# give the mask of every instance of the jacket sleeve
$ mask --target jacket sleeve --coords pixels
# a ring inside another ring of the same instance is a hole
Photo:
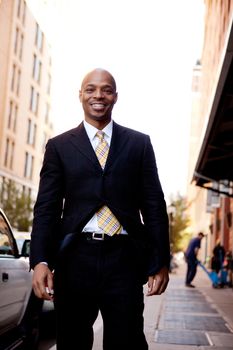
[[[51,252],[55,250],[54,244],[53,235],[58,233],[56,231],[59,226],[59,222],[61,218],[63,201],[63,176],[62,167],[59,156],[52,140],[47,142],[42,168],[40,174],[40,181],[38,193],[34,209],[34,214],[31,237],[30,260],[30,267],[33,268],[38,263],[42,261],[48,262],[49,265],[52,260]]]
[[[170,261],[169,227],[169,225],[165,199],[159,178],[156,163],[154,152],[149,136],[147,139],[144,147],[144,151],[142,171],[142,206],[141,211],[143,220],[149,239],[149,262],[148,275],[153,275],[166,265],[169,269]]]

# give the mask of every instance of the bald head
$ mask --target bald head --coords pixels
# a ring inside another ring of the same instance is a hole
[[[82,81],[81,88],[79,92],[79,99],[82,104],[84,112],[85,120],[90,124],[100,130],[104,128],[110,121],[113,107],[117,100],[116,84],[115,80],[111,74],[107,71],[101,68],[97,68],[87,74]]]
[[[82,90],[86,83],[90,81],[93,75],[96,77],[99,77],[101,80],[103,75],[108,76],[108,77],[111,82],[112,86],[116,92],[117,87],[116,86],[116,82],[114,78],[111,73],[106,70],[105,70],[101,68],[97,68],[86,74],[86,75],[83,79],[81,86],[81,90]]]

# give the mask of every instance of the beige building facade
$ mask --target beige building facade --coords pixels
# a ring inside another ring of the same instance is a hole
[[[0,3],[0,182],[4,179],[10,179],[14,181],[24,189],[35,194],[38,188],[39,174],[42,162],[45,144],[50,137],[53,136],[53,126],[51,122],[51,91],[52,71],[50,49],[44,34],[27,6],[25,0],[2,0]]]
[[[200,131],[202,127],[202,123],[200,109],[200,100],[201,96],[200,89],[200,85],[202,74],[202,68],[199,60],[193,70],[192,95],[192,102],[190,136],[189,158],[188,175],[187,197],[188,199],[188,215],[190,218],[190,233],[194,236],[200,231],[205,233],[209,232],[210,218],[210,214],[206,212],[207,195],[207,191],[201,188],[196,186],[192,181],[194,171],[195,167],[195,163],[198,156],[198,146],[200,135]]]

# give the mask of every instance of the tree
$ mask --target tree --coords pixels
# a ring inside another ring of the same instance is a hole
[[[0,201],[1,207],[6,214],[12,226],[19,231],[29,231],[31,227],[32,221],[33,200],[28,192],[27,193],[18,187],[14,181],[8,179],[4,179],[0,187]]]
[[[173,253],[180,251],[183,251],[186,246],[188,241],[190,238],[190,234],[188,233],[188,229],[190,220],[188,216],[186,211],[188,206],[185,198],[179,194],[177,194],[176,198],[170,198],[170,204],[168,207],[170,234],[171,249]]]

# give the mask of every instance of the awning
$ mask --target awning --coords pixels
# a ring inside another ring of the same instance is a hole
[[[216,185],[216,183],[222,184],[224,187],[224,193],[231,196],[233,195],[233,190],[232,186],[233,182],[233,27],[232,25],[225,56],[223,62],[217,87],[210,114],[208,123],[203,141],[193,176],[193,181],[199,186],[223,193]],[[214,186],[210,185],[215,182]]]

